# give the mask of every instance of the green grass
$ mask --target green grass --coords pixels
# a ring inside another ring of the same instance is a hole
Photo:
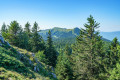
[[[34,80],[32,79],[41,80],[57,80],[53,78],[49,73],[50,71],[48,70],[48,66],[42,63],[41,62],[42,66],[38,65],[35,60],[31,54],[31,52],[29,52],[26,50],[18,48],[14,46],[10,47],[6,45],[2,45],[4,46],[0,47],[0,80],[2,79],[3,80],[10,80],[8,79],[17,80]],[[34,66],[38,66],[40,71],[38,72],[34,72]],[[29,58],[32,62],[32,64],[29,64]],[[22,55],[22,57],[19,56]]]

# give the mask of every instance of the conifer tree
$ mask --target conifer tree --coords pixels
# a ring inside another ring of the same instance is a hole
[[[98,78],[98,76],[100,72],[100,67],[98,66],[100,66],[102,51],[102,43],[101,36],[99,36],[99,32],[95,31],[95,29],[99,28],[99,23],[96,22],[90,14],[90,17],[86,19],[89,20],[87,21],[89,22],[84,25],[85,29],[81,29],[80,34],[77,38],[77,40],[76,44],[74,44],[73,48],[73,52],[72,56],[74,65],[73,67],[75,79],[78,80],[93,80],[97,78]]]
[[[22,28],[21,27],[17,21],[12,21],[9,26],[8,31],[4,36],[7,40],[8,39],[11,44],[17,46],[19,43],[19,37],[18,36],[20,35],[18,34],[22,32]]]
[[[25,45],[26,49],[30,51],[31,49],[31,44],[30,46],[31,42],[30,44],[30,39],[32,36],[31,29],[30,28],[31,26],[29,22],[28,22],[25,24],[24,33],[22,34],[26,35],[22,37],[25,38],[26,38],[26,42]]]
[[[106,55],[104,55],[103,62],[101,62],[105,64],[103,64],[105,69],[103,70],[105,70],[101,77],[103,77],[100,79],[106,79],[104,80],[109,79],[110,80],[119,79],[117,75],[120,75],[119,73],[120,73],[119,69],[118,71],[119,68],[118,67],[120,64],[119,65],[120,61],[120,46],[117,38],[115,37],[112,41],[110,45],[108,46],[109,48],[110,49],[106,50]]]
[[[72,67],[71,60],[71,54],[72,52],[69,46],[66,46],[63,52],[62,50],[58,57],[55,71],[58,79],[61,80],[73,80],[73,74],[72,69],[71,65]]]
[[[112,41],[110,46],[109,47],[108,54],[107,52],[106,59],[108,59],[107,65],[108,64],[107,66],[110,68],[114,68],[115,67],[117,62],[119,62],[119,57],[120,59],[119,55],[120,57],[119,48],[118,50],[119,44],[118,39],[115,37]]]
[[[38,52],[40,50],[44,50],[45,48],[45,44],[43,39],[42,36],[39,35],[37,31],[38,31],[38,24],[35,22],[32,29],[32,37],[30,41],[32,48],[33,53],[34,52]]]
[[[1,33],[6,32],[7,32],[7,27],[5,23],[4,22],[1,28]]]
[[[10,23],[9,29],[9,33],[15,35],[13,36],[17,36],[17,34],[21,32],[22,28],[21,30],[21,27],[17,21],[14,21]]]
[[[18,39],[19,37],[18,41],[18,45],[17,46],[21,48],[26,49],[28,50],[30,47],[29,43],[29,39],[28,34],[23,31],[21,31],[18,35]]]
[[[38,31],[39,27],[36,21],[33,26],[32,31],[34,33]]]
[[[50,65],[54,67],[55,67],[56,63],[57,55],[57,53],[53,45],[52,36],[51,35],[51,31],[49,29],[47,40],[47,47],[45,51],[46,58],[47,58],[49,62],[47,63]]]
[[[25,33],[29,36],[27,37],[31,37],[31,31],[30,26],[31,26],[29,22],[28,21],[25,25],[24,32],[25,30]]]
[[[25,25],[24,31],[28,33],[32,32],[30,30],[30,26],[31,26],[29,22],[28,21]]]

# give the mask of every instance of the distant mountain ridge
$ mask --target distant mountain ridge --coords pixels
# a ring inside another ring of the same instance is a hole
[[[72,29],[68,29],[64,28],[54,27],[55,28],[43,30],[39,31],[39,33],[43,38],[45,41],[47,38],[48,34],[47,34],[50,29],[51,31],[51,32],[53,39],[67,38],[74,38],[79,35],[80,29],[76,27],[77,28]]]
[[[44,38],[42,39],[47,40],[47,38],[48,34],[47,34],[49,30],[51,30],[51,35],[52,33],[53,40],[60,39],[65,38],[63,39],[68,38],[72,38],[70,39],[74,38],[74,39],[79,35],[80,31],[80,29],[76,27],[77,28],[71,29],[62,28],[58,27],[55,27],[51,29],[42,30],[39,31],[39,34]],[[110,41],[113,40],[116,36],[120,42],[120,31],[116,31],[114,32],[100,32],[100,36],[101,35],[103,40],[108,41]]]
[[[100,32],[100,35],[107,39],[111,40],[112,41],[116,36],[119,42],[120,40],[120,31],[115,31],[113,32]]]

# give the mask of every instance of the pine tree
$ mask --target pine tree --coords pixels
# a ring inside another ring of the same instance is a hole
[[[1,28],[1,33],[6,32],[7,32],[7,27],[5,23],[4,22]]]
[[[4,22],[1,28],[1,34],[4,38],[5,40],[8,36],[7,35],[8,30],[6,24]]]
[[[37,32],[39,28],[37,22],[35,22],[33,26],[32,31],[33,33]]]
[[[100,79],[102,79],[107,80],[105,79],[111,80],[118,79],[119,80],[120,78],[119,77],[120,73],[119,75],[120,71],[118,70],[119,68],[118,67],[120,64],[119,65],[120,61],[120,46],[117,38],[115,37],[112,41],[110,45],[109,44],[109,48],[110,49],[106,50],[106,54],[104,56],[102,64],[103,62],[104,64],[104,70],[105,70],[101,77],[104,77]]]
[[[28,21],[25,25],[24,31],[27,33],[28,33],[32,32],[30,30],[30,26],[31,26],[29,22]]]
[[[11,44],[17,46],[19,42],[19,36],[18,38],[19,34],[20,32],[21,34],[22,29],[18,22],[16,21],[12,21],[9,26],[8,28],[8,32],[3,36],[7,39],[8,39]]]
[[[88,23],[84,25],[85,29],[81,29],[80,34],[77,38],[77,40],[76,44],[74,44],[73,48],[73,52],[72,56],[74,65],[73,67],[75,79],[78,80],[85,79],[89,80],[93,80],[97,78],[98,78],[98,76],[100,72],[100,67],[98,66],[100,66],[102,51],[102,43],[101,36],[99,36],[99,32],[95,31],[95,29],[99,28],[99,23],[96,22],[90,14],[90,16],[88,19],[87,17]]]
[[[45,51],[46,58],[47,58],[49,62],[48,61],[48,65],[50,65],[54,67],[55,67],[56,63],[57,55],[57,53],[53,45],[52,36],[51,35],[51,31],[49,29],[47,40],[47,47]]]
[[[45,49],[45,44],[43,39],[42,36],[39,35],[37,31],[38,31],[38,25],[35,21],[33,28],[32,29],[32,37],[30,41],[33,53],[34,52],[38,52],[40,49],[40,51]]]
[[[28,21],[25,25],[24,32],[25,30],[25,33],[29,36],[27,37],[31,37],[31,33],[30,26],[31,26],[29,22]]]
[[[66,46],[64,51],[61,51],[61,52],[58,57],[55,71],[58,79],[61,80],[73,80],[73,75],[72,69],[71,65],[72,67],[71,60],[71,56],[70,56],[72,52],[69,46]]]
[[[28,34],[23,31],[21,31],[18,35],[18,39],[19,37],[18,41],[18,45],[17,46],[21,48],[26,49],[28,50],[30,47],[29,42],[29,38]]]
[[[14,21],[10,23],[9,29],[9,33],[15,35],[13,36],[17,36],[17,34],[21,32],[22,28],[21,30],[21,27],[17,21]]]
[[[117,38],[114,38],[110,46],[109,45],[109,50],[108,55],[109,53],[109,59],[110,65],[108,66],[112,66],[111,67],[115,65],[116,65],[116,64],[119,60],[119,56],[117,46],[118,48],[119,43]]]
[[[32,36],[31,29],[30,28],[31,26],[29,22],[28,22],[25,24],[24,33],[22,34],[26,35],[22,37],[27,39],[26,40],[25,46],[27,50],[31,51],[31,47],[32,48],[30,44],[31,44],[30,39]]]

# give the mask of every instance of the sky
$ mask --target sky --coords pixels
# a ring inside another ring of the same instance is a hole
[[[104,32],[119,31],[120,31],[120,0],[0,0],[0,28],[5,21],[6,26],[7,25],[9,25],[11,21],[12,21],[16,20],[23,28],[27,21],[31,24],[31,28],[35,21],[36,21],[41,29],[47,29],[55,27],[59,27],[64,28],[71,29],[76,27],[80,28],[84,28],[84,24],[87,23],[87,17],[88,19],[89,15],[92,15],[97,22],[100,23],[100,27],[99,30]]]

